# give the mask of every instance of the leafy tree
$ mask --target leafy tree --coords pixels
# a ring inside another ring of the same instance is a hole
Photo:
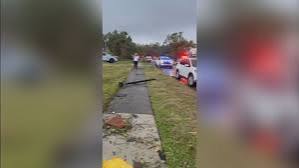
[[[137,51],[137,47],[135,43],[133,42],[131,37],[127,32],[123,31],[119,32],[116,30],[115,31],[107,33],[108,34],[104,35],[104,43],[106,50],[107,50],[114,55],[116,55],[122,58],[131,58],[131,55],[135,52]]]
[[[145,55],[158,56],[161,54],[161,47],[159,43],[152,43],[154,44],[149,44],[143,45],[143,50],[145,54]]]
[[[167,36],[163,43],[164,49],[166,49],[166,52],[169,53],[174,56],[178,56],[181,51],[187,50],[191,48],[191,47],[195,47],[195,45],[193,41],[192,40],[188,41],[187,39],[183,37],[183,32],[176,32],[168,35]]]
[[[114,55],[120,56],[122,58],[131,58],[131,55],[135,53],[136,52],[140,54],[141,55],[148,55],[155,56],[166,55],[171,56],[175,58],[180,54],[180,52],[187,50],[192,47],[196,47],[193,41],[188,41],[185,37],[184,39],[183,34],[182,32],[178,32],[170,34],[166,37],[165,41],[161,44],[157,42],[156,43],[146,44],[145,45],[141,44],[136,44],[133,42],[131,37],[127,32],[123,31],[119,32],[116,29],[115,31],[107,33],[104,37],[104,48],[108,51]]]

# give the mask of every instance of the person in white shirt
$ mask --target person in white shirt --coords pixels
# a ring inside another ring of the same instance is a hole
[[[134,68],[137,69],[138,67],[138,62],[140,58],[140,57],[136,52],[133,56],[133,58]]]

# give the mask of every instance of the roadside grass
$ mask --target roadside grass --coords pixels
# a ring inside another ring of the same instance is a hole
[[[148,83],[150,97],[158,129],[160,133],[163,149],[166,155],[167,161],[169,168],[196,168],[196,143],[197,139],[196,104],[196,91],[193,89],[183,85],[171,77],[165,75],[159,70],[148,64],[144,66],[146,78],[156,78],[157,80]]]
[[[113,97],[117,92],[119,89],[118,83],[123,81],[126,80],[131,69],[132,68],[131,61],[120,61],[112,64],[108,63],[103,63],[103,84],[104,104],[104,108],[105,110],[108,106]]]

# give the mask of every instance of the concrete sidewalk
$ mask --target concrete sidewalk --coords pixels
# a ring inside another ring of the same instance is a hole
[[[150,102],[146,83],[138,83],[140,84],[128,85],[123,87],[112,101],[108,109],[108,112],[124,113],[143,114],[152,114],[152,111]],[[140,69],[133,69],[130,73],[128,77],[127,82],[131,82],[139,80],[144,80],[145,78],[144,73],[142,68],[138,68]]]
[[[161,143],[152,110],[148,92],[146,83],[139,83],[141,84],[130,85],[123,87],[112,101],[108,110],[104,115],[104,122],[118,115],[131,124],[127,129],[119,129],[111,127],[104,127],[103,132],[103,160],[108,160],[114,157],[119,157],[125,159],[129,163],[138,167],[164,168],[167,167],[163,155],[161,147]],[[135,69],[130,72],[127,82],[146,79],[142,68],[138,69]]]

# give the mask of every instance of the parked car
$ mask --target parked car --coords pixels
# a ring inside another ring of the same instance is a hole
[[[113,56],[109,54],[103,53],[102,60],[110,63],[113,63],[118,61],[118,57],[117,56]]]
[[[182,77],[187,78],[188,80],[188,85],[190,86],[194,86],[196,84],[197,80],[197,59],[195,58],[185,58],[187,59],[183,59],[179,60],[176,66],[176,71],[175,76],[178,80],[179,79]]]
[[[145,59],[146,62],[152,62],[153,59],[152,56],[146,56]]]
[[[170,57],[166,56],[161,56],[156,60],[155,61],[155,65],[158,67],[172,67],[174,62]]]

